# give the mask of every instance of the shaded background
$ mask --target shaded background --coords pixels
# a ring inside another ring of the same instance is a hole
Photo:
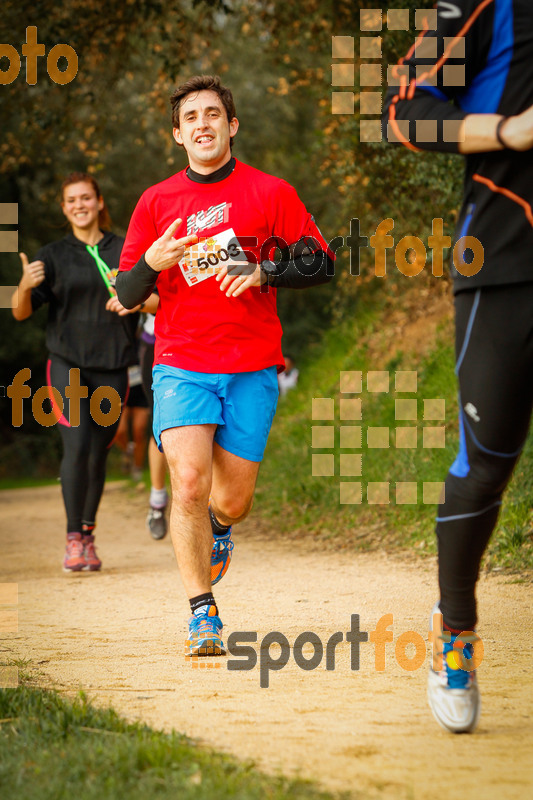
[[[19,204],[19,246],[31,259],[39,246],[64,235],[67,230],[59,207],[58,188],[66,173],[78,169],[95,174],[106,199],[116,232],[124,234],[135,203],[146,187],[185,167],[186,159],[171,137],[169,96],[173,88],[193,73],[217,73],[232,88],[241,125],[234,149],[236,157],[294,184],[328,240],[349,234],[351,217],[360,218],[362,232],[369,236],[382,218],[394,217],[396,242],[406,232],[427,239],[433,216],[443,216],[451,233],[460,193],[462,159],[397,151],[382,144],[360,145],[358,108],[359,10],[367,3],[319,0],[289,3],[276,0],[251,2],[111,0],[104,7],[93,0],[72,0],[64,9],[49,0],[2,4],[0,11],[0,42],[11,44],[21,54],[27,26],[35,25],[47,52],[57,43],[68,43],[79,55],[79,72],[71,84],[57,85],[48,77],[45,57],[38,58],[37,84],[27,85],[24,58],[19,76],[9,85],[0,85],[0,201]],[[368,263],[360,281],[349,274],[348,249],[338,250],[337,279],[318,293],[279,293],[279,310],[285,332],[284,349],[300,360],[329,327],[355,313],[362,286],[368,278],[366,302],[372,303],[375,293],[398,291],[394,274],[374,288]],[[27,400],[23,428],[12,428],[10,402],[3,396],[0,401],[0,475],[43,475],[56,470],[59,455],[58,432],[36,425]],[[32,392],[44,383],[46,308],[23,323],[15,323],[8,310],[0,310],[0,385],[7,386],[20,368],[30,366]],[[355,115],[331,114],[331,41],[333,35],[355,37]],[[383,26],[383,64],[394,63],[412,42],[413,32],[390,32]],[[20,279],[20,262],[17,254],[0,254],[0,281],[13,285]],[[415,9],[422,3],[400,0],[386,6]],[[3,58],[0,67],[5,70],[9,63]]]

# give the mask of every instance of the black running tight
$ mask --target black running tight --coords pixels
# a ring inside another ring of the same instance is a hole
[[[78,369],[55,355],[50,357],[47,366],[47,384],[59,391],[63,404],[63,411],[55,404],[63,446],[63,454],[60,473],[62,490],[67,518],[67,532],[81,532],[83,523],[90,525],[94,524],[105,481],[107,456],[118,426],[121,406],[127,394],[128,386],[127,369],[103,372],[84,368],[80,370],[79,382],[74,374],[70,376],[70,370]],[[72,398],[72,405],[66,393],[66,386],[78,384],[88,389],[88,396],[77,401]],[[79,402],[79,420],[75,419]]]
[[[459,293],[456,297],[456,354],[459,385],[460,451],[447,476],[445,487],[445,501],[439,508],[437,522],[439,561],[440,606],[445,623],[454,630],[473,630],[477,620],[475,590],[481,559],[497,521],[502,496],[527,437],[533,402],[533,283],[483,288]]]

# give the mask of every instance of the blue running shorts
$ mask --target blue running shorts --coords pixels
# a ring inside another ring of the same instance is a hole
[[[226,374],[194,372],[170,366],[158,364],[153,367],[153,390],[154,400],[153,433],[158,446],[161,451],[161,431],[171,428],[192,425],[217,424],[214,439],[224,450],[250,461],[258,462],[262,460],[278,399],[277,368],[273,366],[259,371]]]

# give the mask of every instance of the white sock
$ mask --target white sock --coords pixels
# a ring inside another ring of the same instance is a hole
[[[149,503],[153,508],[162,509],[167,505],[168,501],[168,496],[166,488],[160,489],[156,489],[152,487],[150,493],[150,498]]]

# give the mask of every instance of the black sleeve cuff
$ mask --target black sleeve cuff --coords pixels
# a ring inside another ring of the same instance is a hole
[[[268,291],[268,286],[279,288],[303,289],[329,282],[334,275],[335,269],[333,260],[322,249],[315,252],[290,259],[284,259],[276,263],[270,261],[262,262],[261,269],[267,274],[267,282],[261,286],[261,291]]]
[[[117,296],[119,300],[125,308],[131,309],[148,299],[154,289],[159,273],[151,268],[146,262],[144,254],[130,271],[124,271],[117,274],[115,285]]]
[[[408,142],[418,149],[429,151],[459,153],[459,143],[456,136],[460,122],[468,115],[467,113],[445,99],[441,100],[425,91],[417,89],[413,98],[393,101],[393,90],[389,90],[386,96],[382,118],[383,139],[389,143],[402,144]]]

